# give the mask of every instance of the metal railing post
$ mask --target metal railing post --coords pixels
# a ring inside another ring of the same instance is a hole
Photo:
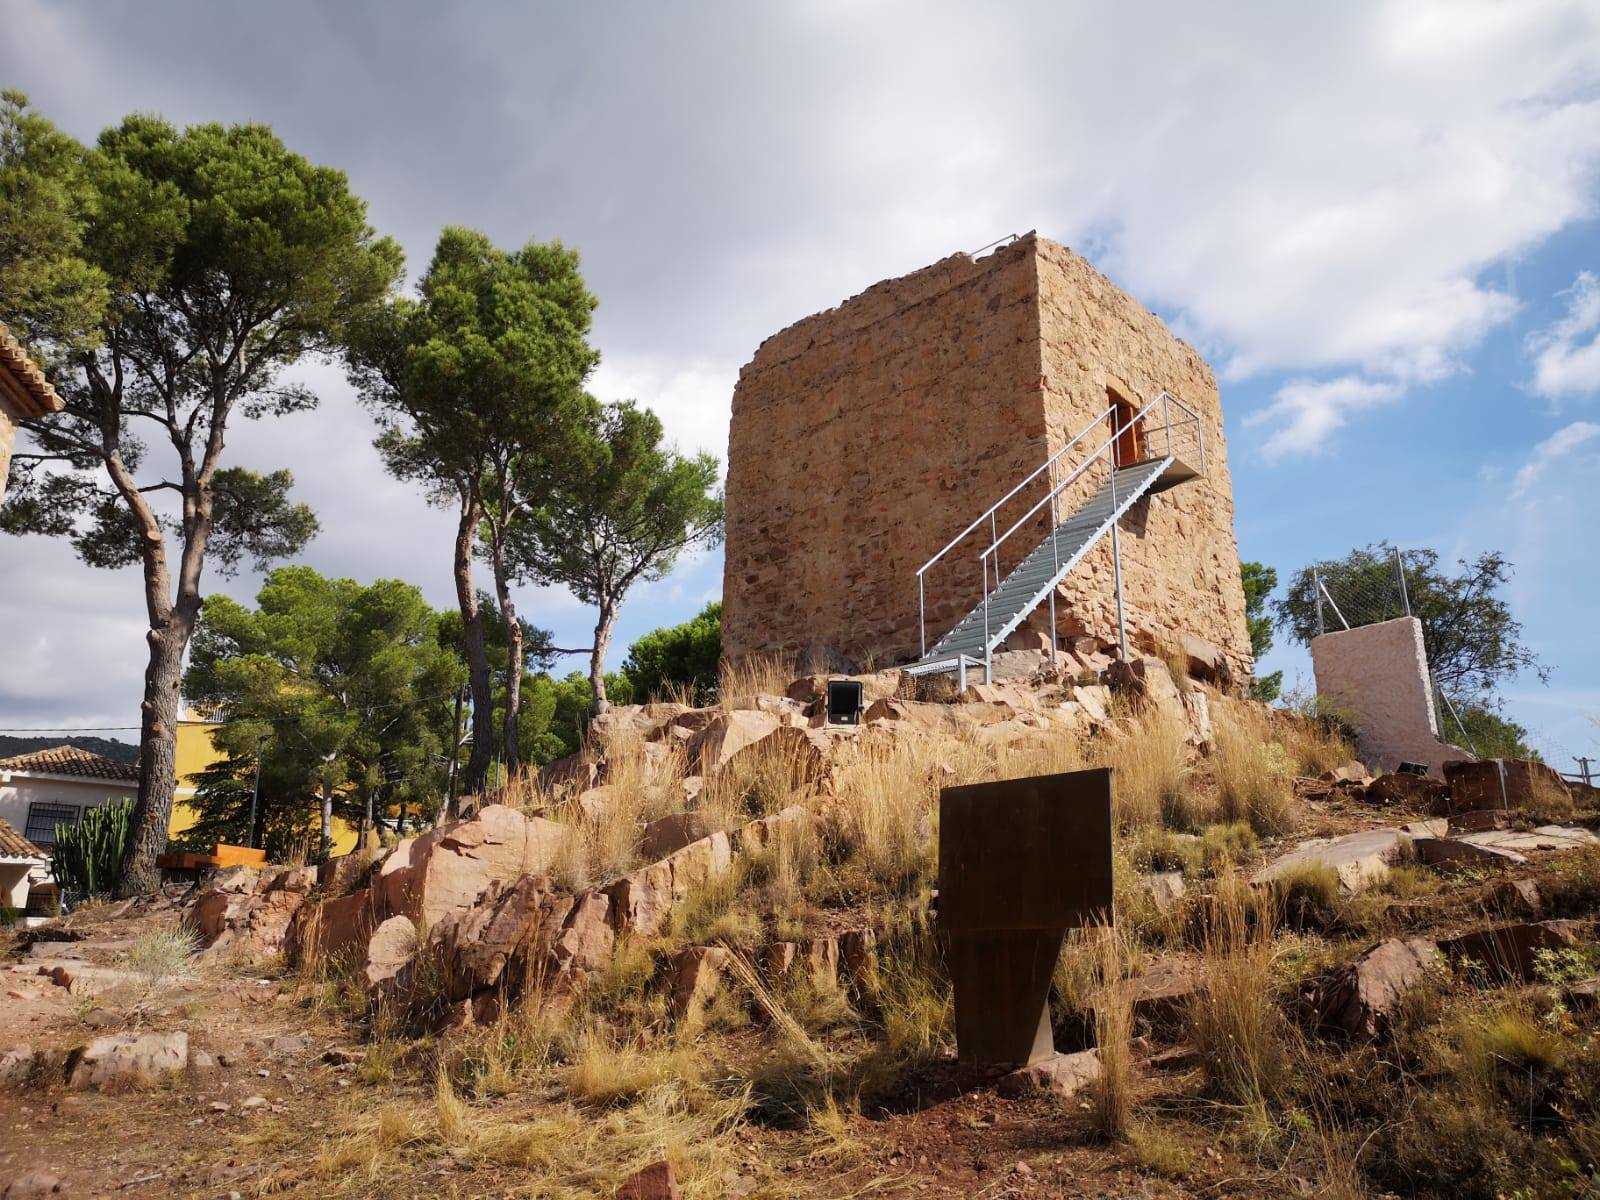
[[[1395,547],[1395,554],[1398,577],[1404,615],[1408,617],[1412,615],[1409,605],[1409,598],[1404,573],[1403,560],[1399,547]]]
[[[918,577],[919,601],[919,658],[926,656],[925,615],[925,577],[919,573]]]
[[[1128,661],[1128,657],[1119,537],[1119,522],[1117,516],[1116,477],[1116,467],[1114,457],[1111,463],[1111,537],[1114,572],[1114,589],[1118,628],[1119,655],[1124,662]]]
[[[1167,451],[1167,457],[1172,457],[1172,431],[1170,394],[1164,391],[1162,395],[1163,403],[1163,416],[1166,435]]]
[[[1322,598],[1322,588],[1319,571],[1314,567],[1312,568],[1314,595],[1316,604],[1317,632],[1319,636],[1326,633],[1326,628]]]

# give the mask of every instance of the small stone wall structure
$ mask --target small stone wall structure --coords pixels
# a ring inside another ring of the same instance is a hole
[[[1434,776],[1443,778],[1443,764],[1472,757],[1440,739],[1420,621],[1413,616],[1314,637],[1310,646],[1318,695],[1328,699],[1348,715],[1358,730],[1358,751],[1363,761],[1381,772],[1391,772],[1403,761],[1425,764]]]
[[[908,661],[919,653],[917,568],[1118,398],[1138,407],[1166,388],[1202,416],[1209,474],[1138,502],[1122,520],[1121,539],[1129,634],[1144,643],[1198,638],[1221,650],[1240,679],[1251,667],[1219,395],[1207,363],[1144,308],[1069,249],[1031,234],[980,259],[957,254],[912,274],[876,284],[838,307],[807,318],[767,339],[741,372],[734,396],[729,449],[723,631],[729,656],[825,645],[873,666]],[[1104,537],[1058,588],[1058,631],[1116,640],[1110,540]],[[949,630],[982,596],[975,537],[927,575],[929,644]],[[1037,646],[1049,636],[1042,608],[1009,644]],[[1044,493],[1035,486],[998,513],[1002,531]],[[1042,530],[1008,543],[1007,570],[1037,543]],[[1081,460],[1076,449],[1062,459],[1062,476]],[[1106,439],[1095,434],[1079,446],[1092,449]]]

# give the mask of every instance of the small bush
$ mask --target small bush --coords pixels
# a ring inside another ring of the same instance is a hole
[[[1241,866],[1253,855],[1258,845],[1257,832],[1248,824],[1241,821],[1210,825],[1201,832],[1200,857],[1205,869],[1218,876],[1232,867]]]

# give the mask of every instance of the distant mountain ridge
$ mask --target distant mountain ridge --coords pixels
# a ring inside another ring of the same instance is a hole
[[[123,763],[132,763],[137,760],[138,746],[113,739],[91,736],[56,735],[28,736],[0,735],[0,759],[6,758],[65,745],[76,747]]]

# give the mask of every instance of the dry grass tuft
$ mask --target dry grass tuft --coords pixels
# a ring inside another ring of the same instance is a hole
[[[1294,765],[1287,751],[1274,739],[1273,719],[1265,713],[1234,707],[1214,718],[1215,750],[1213,765],[1218,792],[1220,817],[1225,821],[1246,823],[1261,836],[1281,836],[1293,831],[1300,821],[1293,793]]]
[[[718,680],[718,696],[725,711],[748,706],[749,698],[759,695],[783,695],[794,677],[793,664],[788,658],[777,654],[753,654],[734,659],[724,658],[719,665]]]
[[[1248,884],[1230,870],[1221,876],[1205,921],[1202,937],[1202,986],[1190,1002],[1191,1034],[1212,1092],[1224,1101],[1262,1112],[1285,1093],[1290,1082],[1290,1028],[1275,999],[1272,976],[1274,923],[1271,910]]]
[[[1136,989],[1132,970],[1133,952],[1127,938],[1115,925],[1095,930],[1100,981],[1094,993],[1095,1034],[1101,1073],[1091,1088],[1091,1118],[1100,1135],[1110,1139],[1124,1138],[1131,1129],[1136,1078],[1132,1047],[1133,1005]]]
[[[1180,718],[1166,709],[1153,708],[1115,731],[1107,738],[1102,753],[1103,763],[1114,770],[1114,800],[1117,824],[1126,830],[1156,823],[1183,830],[1197,828],[1202,814],[1189,788],[1187,728]]]

